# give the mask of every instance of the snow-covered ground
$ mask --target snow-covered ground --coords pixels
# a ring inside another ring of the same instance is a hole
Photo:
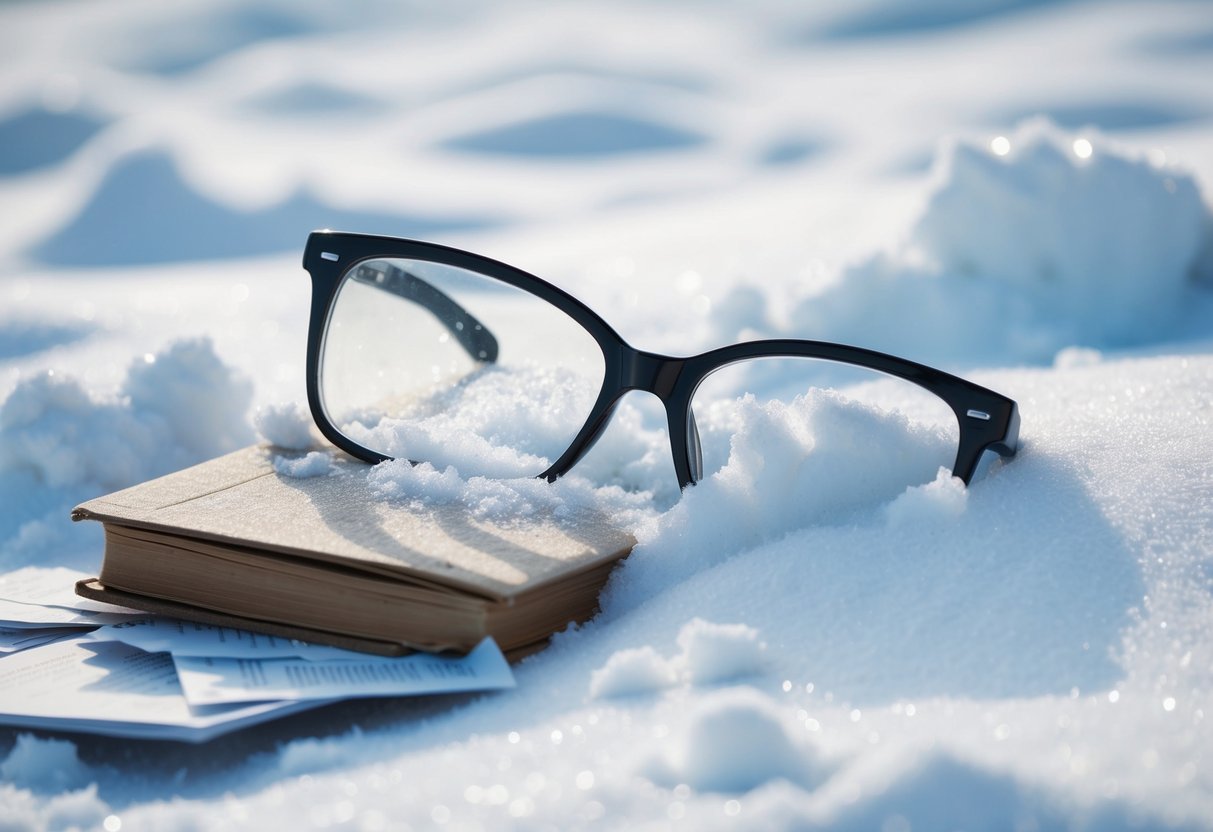
[[[588,827],[908,830],[1213,828],[1213,217],[1213,7],[1203,3],[831,2],[321,3],[117,0],[4,4],[0,24],[0,570],[38,564],[97,570],[100,530],[67,520],[73,504],[255,440],[299,432],[284,403],[301,402],[309,283],[298,262],[308,230],[325,227],[435,239],[514,263],[575,293],[638,347],[680,355],[751,337],[818,337],[882,349],[959,373],[1017,399],[1023,419],[1019,457],[989,466],[967,491],[911,454],[892,461],[873,447],[925,448],[928,439],[831,394],[744,403],[702,426],[726,438],[709,478],[680,495],[657,405],[635,395],[585,461],[555,486],[387,464],[373,475],[384,500],[468,501],[470,510],[500,516],[595,507],[615,512],[641,541],[604,591],[601,614],[516,667],[517,689],[492,695],[344,702],[196,746],[0,730],[0,828],[562,829]],[[778,384],[770,374],[751,380],[760,396]]]

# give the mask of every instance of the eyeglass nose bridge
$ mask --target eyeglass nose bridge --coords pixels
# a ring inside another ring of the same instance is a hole
[[[696,482],[701,476],[702,466],[698,432],[689,405],[689,392],[695,385],[687,385],[688,360],[638,350],[619,340],[606,351],[607,371],[602,392],[586,424],[568,449],[541,477],[552,481],[569,470],[594,446],[605,430],[623,397],[631,392],[645,392],[653,394],[661,401],[666,412],[673,462],[680,487],[684,488]]]
[[[682,489],[696,482],[702,477],[702,453],[699,434],[690,402],[688,391],[694,388],[684,376],[689,368],[687,359],[670,357],[634,349],[624,344],[620,364],[621,370],[619,382],[620,395],[632,391],[648,392],[660,399],[666,411],[669,439],[676,474]]]

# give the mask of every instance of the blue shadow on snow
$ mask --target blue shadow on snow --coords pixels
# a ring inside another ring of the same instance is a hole
[[[301,249],[308,233],[318,228],[354,229],[367,233],[423,237],[454,231],[491,227],[499,222],[486,217],[434,217],[335,209],[303,192],[270,208],[246,212],[226,207],[195,192],[181,178],[168,154],[156,151],[130,156],[111,170],[81,212],[64,227],[34,247],[30,254],[38,261],[47,265],[81,267],[148,264],[256,256]]]

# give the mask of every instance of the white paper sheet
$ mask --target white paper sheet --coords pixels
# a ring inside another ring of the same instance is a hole
[[[261,701],[267,699],[308,700],[318,698],[429,694],[511,688],[515,682],[508,664],[494,641],[485,638],[468,656],[455,657],[418,653],[398,658],[365,657],[359,660],[243,659],[173,656],[187,700],[194,705]]]
[[[365,660],[376,658],[357,652],[251,632],[246,630],[184,621],[172,618],[145,615],[106,626],[91,633],[88,638],[95,641],[120,641],[150,652],[163,651],[178,656],[202,656],[214,658],[243,658],[250,659],[295,657],[310,660],[344,659]]]
[[[98,626],[123,620],[128,617],[147,613],[80,597],[75,594],[75,582],[88,578],[87,574],[62,567],[26,567],[0,576],[0,626],[15,628],[67,624]]]
[[[86,630],[80,627],[65,626],[57,627],[20,628],[0,627],[0,654],[6,654],[32,648],[66,636],[80,634]]]
[[[148,653],[118,642],[88,643],[79,639],[68,639],[0,658],[0,724],[144,738],[202,741],[234,729],[321,704],[325,701],[264,702],[258,705],[192,709],[183,696],[171,658],[166,653]]]

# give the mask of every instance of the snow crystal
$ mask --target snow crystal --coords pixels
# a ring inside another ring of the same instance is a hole
[[[615,652],[603,667],[592,672],[590,683],[590,697],[595,698],[606,698],[653,692],[674,685],[677,677],[671,664],[652,647],[647,645],[642,647],[625,649]]]
[[[308,450],[316,443],[312,435],[312,420],[310,414],[297,402],[263,405],[255,412],[254,425],[259,435],[274,446],[290,450]]]
[[[275,456],[272,463],[275,470],[280,475],[293,478],[308,478],[326,476],[332,471],[333,463],[333,456],[327,452],[312,451],[301,457]]]
[[[765,663],[766,644],[761,641],[757,630],[743,624],[716,624],[697,618],[685,625],[676,639],[680,649],[679,662],[691,684],[709,684],[760,673]]]
[[[667,752],[646,762],[641,771],[657,783],[668,786],[683,783],[697,790],[736,793],[746,792],[779,778],[804,786],[811,786],[820,776],[821,765],[816,752],[792,739],[779,711],[770,698],[751,688],[734,688],[707,695],[695,704],[685,723],[674,737]]]

